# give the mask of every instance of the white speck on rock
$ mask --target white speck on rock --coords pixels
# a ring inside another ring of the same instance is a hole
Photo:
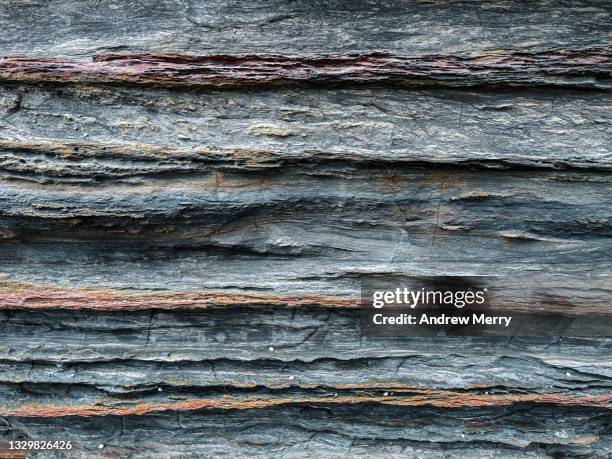
[[[222,343],[226,341],[227,336],[225,333],[221,332],[215,335],[215,340],[220,343]]]

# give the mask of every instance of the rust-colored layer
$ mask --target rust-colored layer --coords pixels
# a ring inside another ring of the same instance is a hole
[[[42,285],[5,280],[0,282],[0,309],[49,309],[115,311],[133,311],[155,309],[167,310],[224,308],[233,307],[278,307],[295,308],[311,306],[341,309],[345,308],[356,309],[361,307],[361,298],[355,298],[313,294],[299,295],[279,295],[229,291],[205,291],[183,292],[179,291],[157,292],[144,291],[131,293],[104,288],[71,288]],[[517,304],[509,305],[501,303],[492,305],[500,312],[556,312],[554,305]],[[595,314],[602,314],[605,320],[609,315],[609,304],[584,303],[564,312],[568,315]]]
[[[296,307],[307,306],[315,306],[339,308],[359,308],[360,299],[343,298],[319,295],[289,296],[234,292],[193,292],[143,293],[133,294],[107,289],[81,288],[63,288],[11,282],[0,282],[0,309],[68,309],[77,310],[84,309],[104,311],[124,310],[129,311],[155,308],[162,309],[203,309],[215,307],[249,306],[253,307],[264,306]]]
[[[10,450],[9,451],[8,446],[6,446],[0,445],[0,448],[7,448],[6,450],[0,450],[0,459],[20,459],[28,457],[29,453],[28,451],[22,450]]]
[[[258,149],[236,148],[197,147],[193,148],[161,146],[141,143],[133,144],[124,143],[118,144],[105,144],[56,140],[19,141],[4,139],[0,139],[0,149],[20,151],[35,153],[52,154],[66,160],[74,160],[92,157],[129,158],[133,156],[146,157],[160,161],[188,157],[195,157],[214,162],[226,162],[249,169],[263,169],[274,166],[274,161],[278,162],[283,156],[268,150]]]
[[[0,407],[0,416],[37,417],[128,415],[142,415],[156,412],[171,411],[190,411],[204,409],[258,409],[284,405],[307,404],[355,404],[374,403],[398,406],[428,406],[440,408],[492,407],[526,403],[537,404],[551,404],[565,406],[594,407],[612,409],[612,395],[582,396],[572,396],[551,394],[489,395],[469,394],[446,391],[431,391],[409,396],[341,396],[284,397],[274,398],[225,396],[217,399],[202,399],[173,402],[161,402],[109,403],[103,400],[87,405],[68,405],[64,406],[51,404],[39,405],[32,404],[15,407]]]
[[[6,445],[2,444],[0,447],[0,459],[18,459],[25,458],[29,456],[29,451],[21,450],[10,450],[7,443]]]
[[[583,78],[610,78],[612,61],[610,47],[587,49],[568,49],[533,53],[502,50],[470,57],[437,55],[414,57],[397,56],[386,54],[349,55],[332,55],[308,57],[299,57],[275,55],[236,55],[188,56],[148,53],[137,54],[133,53],[99,55],[91,62],[78,62],[49,59],[9,58],[0,61],[0,79],[8,81],[37,81],[63,83],[73,82],[146,84],[166,86],[211,87],[282,84],[294,82],[335,83],[401,82],[454,85],[507,84],[552,84],[593,86]],[[570,78],[578,78],[573,83]]]

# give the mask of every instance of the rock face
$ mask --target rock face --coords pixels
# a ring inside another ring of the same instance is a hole
[[[490,276],[499,302],[524,311],[552,307],[570,315],[609,314],[612,297],[612,50],[612,3],[599,1],[300,1],[136,1],[0,1],[0,293],[0,457],[25,457],[25,452],[9,451],[10,440],[71,440],[72,451],[39,451],[31,457],[459,457],[607,457],[612,454],[612,340],[607,337],[466,337],[370,338],[360,335],[360,275],[369,274],[420,276]]]

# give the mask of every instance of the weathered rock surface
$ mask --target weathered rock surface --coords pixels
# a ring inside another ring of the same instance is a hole
[[[555,310],[574,318],[594,315],[608,322],[612,295],[611,3],[607,2],[431,1],[230,1],[93,1],[0,1],[0,390],[0,457],[26,457],[6,450],[10,439],[72,440],[74,450],[37,452],[31,457],[484,457],[606,457],[612,454],[612,340],[608,337],[367,337],[360,335],[359,280],[363,274],[405,275],[416,281],[424,276],[482,277],[494,295],[493,306],[523,311]]]
[[[3,34],[0,38],[0,48],[4,55],[32,56],[50,58],[61,56],[87,60],[94,52],[141,51],[194,55],[261,53],[295,54],[387,52],[410,55],[445,54],[470,54],[492,49],[543,50],[573,47],[588,48],[610,45],[611,3],[597,0],[583,0],[568,2],[497,0],[483,2],[476,0],[439,0],[407,2],[400,0],[335,0],[323,2],[253,0],[247,3],[239,0],[220,2],[208,0],[164,0],[150,4],[135,0],[103,0],[87,4],[66,0],[4,0],[2,15]]]

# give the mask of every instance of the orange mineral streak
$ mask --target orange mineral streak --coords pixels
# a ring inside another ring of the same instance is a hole
[[[278,307],[295,308],[311,306],[336,309],[359,309],[361,304],[361,298],[342,297],[311,294],[301,295],[272,295],[239,291],[152,292],[144,290],[133,293],[105,288],[95,288],[87,287],[71,288],[18,282],[7,280],[0,280],[0,310],[23,309],[95,310],[100,311],[131,311],[157,309],[164,310],[228,308],[235,307]],[[609,313],[608,303],[587,303],[567,311],[568,315],[589,313],[600,314]],[[508,305],[500,302],[495,305],[498,311],[518,312],[523,311],[532,312],[536,309],[546,311],[555,306],[524,304]],[[608,320],[606,315],[602,320]]]
[[[426,406],[442,408],[492,407],[526,403],[535,404],[551,404],[561,406],[576,406],[612,409],[612,395],[582,396],[572,396],[553,394],[487,395],[459,393],[450,391],[428,391],[428,393],[409,396],[329,396],[264,398],[228,397],[213,399],[187,400],[176,402],[138,402],[131,404],[106,404],[102,401],[88,405],[72,405],[62,406],[50,404],[42,405],[24,405],[12,408],[0,408],[0,416],[35,417],[92,416],[116,415],[114,416],[137,415],[168,411],[191,411],[205,409],[219,409],[223,410],[268,408],[276,406],[312,404],[324,405],[339,404],[356,404],[371,403],[398,406]]]
[[[314,306],[336,308],[359,308],[360,299],[343,298],[319,295],[290,296],[258,294],[254,293],[210,291],[202,292],[172,292],[156,293],[141,292],[134,294],[109,289],[93,288],[65,288],[12,282],[0,281],[0,309],[45,309],[96,310],[105,311],[159,309],[200,309],[245,306],[253,307],[278,306],[292,308],[306,306]]]
[[[20,459],[28,457],[29,453],[26,451],[10,450],[9,451],[8,446],[0,445],[0,459]],[[1,449],[6,447],[6,450]]]

